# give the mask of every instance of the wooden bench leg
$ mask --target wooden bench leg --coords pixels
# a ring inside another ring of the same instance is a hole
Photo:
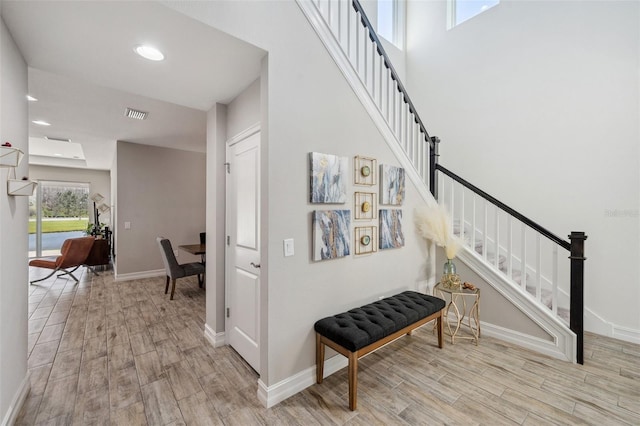
[[[357,352],[351,352],[348,357],[349,361],[348,370],[349,392],[349,407],[351,411],[355,410],[357,406],[357,379],[358,361],[358,357]]]
[[[437,317],[436,322],[437,331],[438,339],[438,344],[439,348],[443,348],[443,317],[442,312],[444,311],[441,311],[439,316]]]
[[[325,353],[325,346],[321,339],[320,334],[316,333],[316,379],[318,384],[321,384],[323,381],[323,372]]]

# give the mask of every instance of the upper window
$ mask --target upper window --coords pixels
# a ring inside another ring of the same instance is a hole
[[[400,0],[378,0],[377,5],[377,34],[402,49],[403,41],[404,15],[404,2]]]
[[[466,21],[498,4],[500,0],[449,0],[448,5],[448,30]]]

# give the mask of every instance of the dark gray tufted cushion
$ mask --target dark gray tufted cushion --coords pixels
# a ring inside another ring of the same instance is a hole
[[[333,316],[322,319],[315,323],[315,331],[351,351],[356,351],[424,318],[429,316],[445,308],[445,301],[436,297],[412,291],[406,291],[397,295]]]

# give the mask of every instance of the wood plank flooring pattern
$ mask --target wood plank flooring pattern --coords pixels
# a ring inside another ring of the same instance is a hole
[[[619,425],[640,425],[640,346],[594,335],[586,335],[585,366],[558,361],[491,338],[482,337],[479,346],[464,342],[438,350],[429,327],[425,327],[361,360],[359,370],[359,408],[354,413],[347,409],[348,381],[345,369],[270,409],[263,408],[256,397],[258,375],[229,347],[213,349],[202,336],[205,313],[204,292],[198,288],[196,280],[180,280],[174,302],[164,295],[164,278],[114,282],[110,271],[97,276],[84,272],[79,285],[59,277],[29,287],[29,366],[32,389],[16,423],[22,425],[87,425],[91,424],[134,425],[314,425],[440,424],[533,425],[570,424]]]

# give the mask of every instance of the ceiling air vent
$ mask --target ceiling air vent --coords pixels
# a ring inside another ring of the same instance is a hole
[[[135,119],[142,120],[146,119],[148,112],[145,112],[137,110],[131,108],[127,108],[124,116]]]
[[[64,142],[71,142],[71,139],[67,138],[61,138],[48,136],[44,136],[44,137],[46,140]]]

